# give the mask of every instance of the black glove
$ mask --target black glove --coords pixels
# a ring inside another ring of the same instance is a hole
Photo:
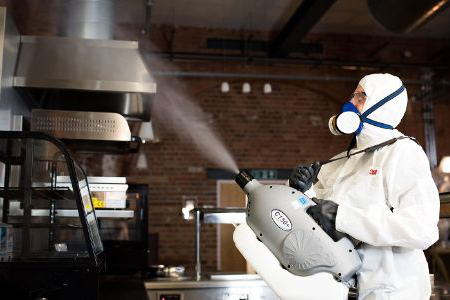
[[[311,216],[334,241],[337,241],[344,237],[348,237],[355,247],[361,242],[345,233],[340,232],[336,230],[336,217],[338,208],[338,204],[332,201],[314,198],[312,199],[316,204],[316,205],[309,207],[306,212]]]
[[[320,163],[317,161],[310,166],[306,166],[300,165],[295,168],[292,173],[289,179],[289,185],[294,188],[302,192],[305,192],[310,189],[319,172],[321,167]]]

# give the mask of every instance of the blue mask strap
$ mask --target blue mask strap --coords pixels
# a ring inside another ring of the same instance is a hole
[[[405,89],[406,88],[402,85],[399,89],[387,96],[371,107],[360,116],[362,121],[363,122],[379,127],[387,129],[392,129],[394,128],[390,125],[375,121],[366,117],[369,115],[374,111],[389,101],[393,99],[402,93]]]
[[[371,125],[379,127],[386,129],[395,129],[390,125],[379,122],[373,120],[368,118],[362,118],[362,121],[365,123],[371,124]]]

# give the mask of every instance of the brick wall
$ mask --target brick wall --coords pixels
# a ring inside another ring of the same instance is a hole
[[[158,91],[155,101],[163,106],[165,98],[161,95],[173,93],[175,80],[186,86],[182,93],[205,111],[209,125],[216,131],[230,151],[240,168],[291,168],[299,163],[304,163],[327,158],[347,148],[349,137],[334,137],[328,132],[327,121],[349,97],[359,79],[365,74],[375,72],[393,72],[406,81],[410,101],[406,115],[399,128],[403,133],[417,137],[424,145],[423,121],[420,88],[417,82],[421,74],[421,69],[406,66],[410,64],[425,64],[430,63],[448,65],[448,59],[440,53],[449,45],[448,40],[426,40],[361,36],[328,35],[310,34],[305,41],[323,43],[324,50],[322,54],[300,54],[297,58],[316,61],[311,63],[253,61],[250,56],[262,53],[250,53],[248,61],[232,61],[225,58],[239,52],[206,49],[206,37],[235,38],[248,36],[248,32],[177,27],[175,32],[173,46],[174,52],[213,54],[224,55],[223,59],[218,61],[168,60],[158,61],[144,54],[151,71],[171,70],[205,72],[252,73],[311,77],[317,80],[271,80],[273,94],[266,95],[261,92],[265,80],[259,79],[227,78],[231,85],[231,91],[225,95],[220,92],[221,78],[200,77],[196,78],[174,77],[157,77]],[[206,169],[217,167],[214,163],[204,159],[190,142],[179,137],[175,126],[163,126],[158,120],[158,116],[154,116],[160,142],[143,145],[140,151],[146,155],[149,166],[148,170],[137,170],[136,165],[137,155],[114,156],[110,172],[119,176],[128,176],[128,182],[145,183],[149,185],[149,232],[159,233],[159,264],[186,264],[192,270],[194,263],[194,223],[183,221],[181,214],[183,196],[196,196],[200,205],[216,205],[216,182],[206,178]],[[43,12],[36,1],[27,1],[24,10],[17,1],[16,20],[22,33],[52,35],[56,34],[55,21],[57,14]],[[436,110],[436,128],[438,159],[443,155],[450,154],[450,131],[447,120],[450,110],[444,87],[437,85]],[[151,34],[151,46],[139,34],[139,25],[127,22],[117,26],[116,36],[123,39],[140,39],[145,48],[165,52],[169,50],[167,38],[173,27],[153,27]],[[202,253],[204,267],[209,270],[216,269],[216,230],[214,225],[205,225],[202,232]],[[97,156],[82,156],[88,175],[102,175],[102,160]],[[252,92],[244,95],[240,91],[243,81],[251,82]],[[435,78],[448,78],[448,74],[438,71]],[[254,32],[255,39],[264,38],[268,34]],[[409,58],[404,55],[406,50],[413,54]],[[318,80],[317,77],[326,78],[331,80]],[[326,65],[322,61],[333,62]]]

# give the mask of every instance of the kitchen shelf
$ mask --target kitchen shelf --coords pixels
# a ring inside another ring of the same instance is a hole
[[[69,188],[57,188],[53,189],[45,188],[31,188],[31,192],[33,196],[40,196],[40,199],[55,200],[72,199],[73,195],[74,195],[73,191],[69,190]],[[11,188],[6,189],[2,187],[0,190],[0,198],[17,199],[23,199],[25,193],[24,189],[18,188]]]
[[[105,210],[95,210],[96,218],[124,218],[126,219],[134,217],[134,210]],[[75,209],[56,209],[56,216],[61,217],[79,217],[79,212]],[[47,217],[51,215],[49,209],[31,209],[31,217]],[[23,216],[23,209],[15,209],[11,210],[9,215],[13,217]]]
[[[201,222],[208,224],[238,224],[246,222],[246,208],[200,208],[200,216]]]
[[[140,138],[136,136],[132,136],[130,141],[99,141],[93,140],[71,139],[62,139],[67,146],[70,150],[76,153],[88,153],[111,154],[121,154],[138,153],[140,146],[142,142]]]
[[[2,222],[7,229],[7,241],[1,245],[7,255],[23,262],[32,263],[37,259],[42,260],[61,257],[55,246],[62,241],[68,245],[70,251],[80,252],[72,258],[72,267],[77,268],[81,256],[85,257],[93,270],[101,270],[104,265],[104,259],[103,248],[84,170],[73,159],[66,146],[59,140],[44,133],[19,131],[0,131],[0,159],[4,161],[3,174],[0,190],[0,197],[3,201],[0,207]],[[68,176],[70,184],[63,187],[58,186],[57,176]],[[111,214],[105,212],[100,214],[108,218]],[[4,261],[0,265],[0,271],[2,271]],[[70,222],[63,217],[71,217]],[[131,216],[125,213],[123,217]],[[46,272],[44,267],[41,272]]]

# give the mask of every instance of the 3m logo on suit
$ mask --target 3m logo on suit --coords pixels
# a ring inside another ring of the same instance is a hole
[[[369,174],[370,175],[376,175],[377,173],[377,169],[370,169]]]

